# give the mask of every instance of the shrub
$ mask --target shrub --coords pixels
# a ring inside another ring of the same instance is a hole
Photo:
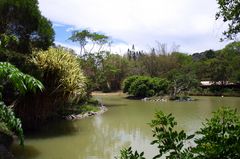
[[[211,119],[206,121],[201,129],[192,135],[187,135],[183,130],[179,132],[174,129],[177,124],[174,117],[170,114],[166,115],[162,112],[156,112],[155,119],[151,121],[150,126],[152,127],[153,137],[155,137],[151,144],[156,144],[160,152],[152,159],[160,158],[164,156],[170,159],[218,159],[236,159],[240,158],[240,120],[239,116],[236,111],[229,108],[223,107],[216,111]],[[140,156],[136,150],[133,154],[131,147],[127,149],[122,149],[120,153],[120,157],[115,157],[121,159],[138,159],[143,158],[143,151]],[[196,136],[194,141],[197,145],[193,148],[187,141],[193,138],[195,136]]]
[[[168,91],[167,90],[169,83],[166,79],[157,78],[153,78],[146,76],[132,76],[126,79],[125,78],[123,85],[124,85],[123,90],[123,92],[129,92],[127,93],[138,97],[150,97],[156,95],[164,94]]]
[[[218,111],[214,112],[214,117],[209,120],[206,121],[203,128],[202,128],[196,133],[201,137],[195,140],[195,141],[197,145],[194,149],[196,154],[198,154],[199,158],[210,158],[208,159],[215,158],[229,158],[233,159],[240,158],[240,117],[237,113],[236,110],[233,110],[229,108],[220,108]]]
[[[168,93],[168,88],[170,83],[169,81],[165,79],[158,78],[154,77],[156,78],[152,78],[151,80],[153,91],[154,89],[158,96],[159,95]]]
[[[86,90],[86,80],[85,76],[84,76],[79,63],[76,57],[72,54],[63,49],[56,49],[52,48],[48,50],[36,53],[32,60],[33,63],[37,65],[37,67],[41,70],[42,74],[42,80],[46,87],[46,89],[50,89],[51,93],[55,93],[55,92],[59,94],[66,99],[77,102],[86,95],[85,88]]]
[[[16,110],[17,115],[19,115],[23,121],[24,128],[31,129],[38,129],[40,124],[42,124],[49,119],[61,115],[60,113],[65,106],[69,104],[73,104],[85,99],[86,95],[86,79],[80,67],[80,65],[75,55],[63,49],[52,48],[46,51],[36,52],[30,61],[37,67],[37,72],[41,72],[39,76],[41,81],[45,87],[44,91],[35,95],[31,94],[28,94],[24,97],[20,101]]]
[[[130,87],[132,83],[133,82],[140,76],[135,75],[133,76],[131,76],[127,78],[123,81],[123,93],[127,93],[128,92]]]

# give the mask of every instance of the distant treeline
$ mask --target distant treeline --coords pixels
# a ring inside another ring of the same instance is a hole
[[[122,82],[125,78],[133,75],[137,75],[155,77],[164,78],[171,81],[175,78],[177,78],[181,75],[197,81],[205,81],[220,82],[224,83],[229,82],[238,83],[240,80],[240,42],[234,42],[229,44],[221,50],[213,51],[215,50],[207,50],[201,53],[187,54],[178,52],[177,49],[170,51],[166,50],[166,45],[159,44],[159,47],[151,49],[149,52],[135,51],[134,45],[131,50],[130,48],[123,56],[106,52],[90,53],[86,53],[81,57],[79,58],[82,64],[83,69],[91,84],[91,88],[94,90],[111,91],[115,91],[121,89]]]

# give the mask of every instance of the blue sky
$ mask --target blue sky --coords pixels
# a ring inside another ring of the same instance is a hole
[[[181,46],[180,47],[179,51],[189,53],[200,52],[209,49],[213,49],[215,50],[223,48],[229,42],[219,42],[221,34],[227,25],[220,21],[215,21],[215,14],[217,11],[217,4],[216,0],[148,0],[67,0],[39,0],[39,6],[42,14],[53,22],[55,33],[56,31],[55,43],[70,47],[78,51],[80,46],[67,40],[71,35],[72,30],[79,29],[79,30],[87,28],[92,31],[104,33],[113,39],[112,50],[113,52],[124,53],[133,43],[138,50],[148,50],[152,47],[156,47],[156,41],[168,44],[169,48],[174,43]]]

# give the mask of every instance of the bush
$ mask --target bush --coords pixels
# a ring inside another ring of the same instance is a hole
[[[133,75],[135,76],[131,76],[127,78],[123,81],[123,93],[127,93],[128,92],[131,85],[138,77],[139,77],[141,76]]]
[[[152,97],[150,96],[165,94],[167,91],[168,86],[169,82],[165,79],[157,78],[153,78],[145,76],[132,76],[124,80],[123,87],[123,92],[129,92],[127,93],[138,97]]]
[[[77,102],[86,95],[86,82],[87,82],[79,63],[76,57],[72,54],[63,49],[56,49],[52,48],[47,51],[41,51],[35,54],[32,60],[33,63],[41,70],[42,74],[42,81],[46,87],[46,89],[50,89],[51,93],[56,93],[60,95],[65,99],[67,98],[68,100]]]
[[[17,107],[16,112],[23,120],[23,124],[25,128],[30,129],[39,129],[39,124],[43,124],[47,120],[51,118],[59,116],[61,111],[67,104],[72,103],[77,103],[86,98],[86,79],[80,67],[80,65],[76,57],[76,56],[65,50],[61,49],[56,49],[52,48],[46,51],[42,51],[35,53],[30,61],[37,67],[36,71],[40,72],[40,81],[45,85],[45,90],[41,93],[35,95],[29,94],[22,98]]]
[[[165,94],[168,93],[168,88],[170,83],[169,81],[165,79],[158,78],[154,77],[156,78],[152,78],[151,81],[153,90],[157,93],[157,95]]]
[[[164,157],[171,159],[230,159],[236,159],[240,158],[240,118],[236,111],[225,107],[223,107],[216,111],[211,119],[206,121],[201,129],[192,135],[187,135],[183,130],[179,132],[174,129],[177,124],[174,117],[170,114],[166,115],[162,112],[156,112],[155,119],[151,121],[150,126],[152,127],[153,137],[155,137],[151,144],[153,145],[157,145],[159,152],[153,159]],[[142,151],[141,156],[136,150],[133,154],[131,148],[121,150],[120,157],[115,157],[121,159],[144,159]],[[196,143],[196,147],[192,147],[187,141],[192,139],[196,135],[194,142]]]
[[[203,128],[199,129],[201,130],[196,133],[201,137],[195,140],[195,141],[197,145],[194,149],[195,153],[197,153],[200,159],[201,158],[210,158],[208,159],[215,158],[228,158],[235,159],[240,158],[240,117],[237,113],[236,110],[233,110],[229,108],[220,108],[218,111],[214,112],[214,117],[209,120],[206,121]]]

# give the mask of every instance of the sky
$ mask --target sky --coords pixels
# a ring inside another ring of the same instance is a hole
[[[113,42],[111,49],[111,51],[123,54],[134,44],[136,49],[141,50],[148,51],[152,48],[157,46],[157,42],[167,44],[169,49],[173,43],[174,44],[179,45],[179,51],[182,52],[191,54],[197,52],[201,52],[210,49],[218,50],[223,48],[230,41],[220,42],[220,39],[226,26],[222,21],[215,21],[215,15],[218,9],[216,0],[66,0],[39,0],[39,7],[43,15],[52,21],[55,32],[55,43],[71,48],[79,52],[80,48],[79,45],[68,40],[73,30],[77,30],[88,29],[95,32],[105,33],[103,34],[110,36]]]

